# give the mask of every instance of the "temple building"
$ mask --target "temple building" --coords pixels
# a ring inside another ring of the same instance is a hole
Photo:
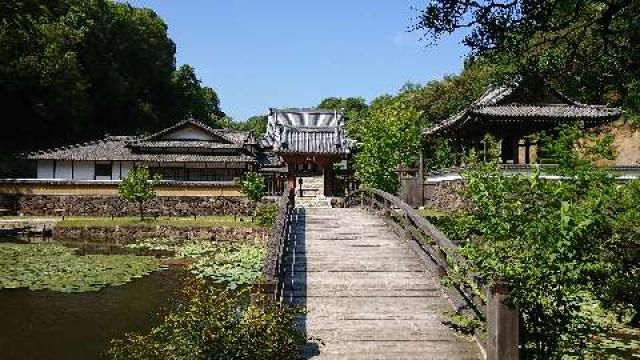
[[[581,123],[586,127],[594,127],[617,120],[621,114],[620,109],[596,105],[585,105],[569,98],[540,79],[519,79],[500,86],[490,86],[481,96],[462,111],[424,131],[423,138],[427,146],[439,138],[449,138],[461,151],[480,146],[481,141],[486,134],[492,134],[500,143],[501,159],[504,164],[525,164],[536,163],[539,158],[537,143],[531,141],[526,136],[542,131],[552,130],[563,124]]]
[[[271,109],[268,119],[267,131],[260,144],[264,152],[278,159],[286,169],[287,188],[291,190],[296,189],[298,194],[304,194],[305,189],[313,195],[333,196],[342,194],[349,182],[349,158],[355,143],[346,136],[345,125],[345,118],[342,112],[334,110],[310,109]]]
[[[180,122],[173,126],[148,136],[107,136],[101,140],[27,154],[26,158],[36,162],[38,179],[63,180],[119,180],[126,176],[130,169],[138,165],[147,166],[153,174],[158,174],[165,180],[171,181],[232,182],[243,173],[256,167],[257,142],[252,134],[247,132],[223,129],[214,129],[196,120],[191,119]]]
[[[162,178],[158,186],[158,196],[199,197],[243,197],[237,180],[248,171],[259,171],[266,179],[267,195],[276,196],[293,191],[307,200],[329,203],[332,197],[343,193],[348,183],[348,160],[354,143],[346,137],[344,126],[345,118],[341,112],[332,110],[306,109],[270,109],[267,133],[259,140],[252,132],[212,128],[194,119],[185,120],[156,133],[142,136],[107,136],[99,140],[34,152],[25,155],[24,159],[34,164],[35,171],[32,177],[0,180],[0,195],[14,195],[22,197],[45,196],[117,196],[119,183],[135,166],[145,166]]]

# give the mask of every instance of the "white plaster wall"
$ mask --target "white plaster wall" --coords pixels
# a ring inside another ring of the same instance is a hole
[[[115,180],[119,180],[120,178],[120,170],[121,162],[119,161],[115,161],[113,162],[112,171],[112,179]]]
[[[72,178],[72,165],[71,161],[59,160],[57,160],[56,163],[55,174],[55,178],[58,179],[66,179],[71,180]]]
[[[187,127],[182,129],[172,132],[163,136],[164,139],[179,140],[212,140],[212,136],[210,134],[206,133],[200,129],[193,127]]]
[[[40,179],[52,179],[53,177],[53,161],[51,160],[38,160],[37,163],[37,178]]]
[[[133,167],[133,162],[126,161],[122,161],[124,162],[121,162],[122,167],[121,172],[121,178],[123,178],[127,176],[129,172]],[[118,171],[120,172],[120,170],[118,167]]]
[[[78,180],[94,180],[94,170],[95,170],[93,162],[89,161],[75,161],[73,164],[73,179]]]

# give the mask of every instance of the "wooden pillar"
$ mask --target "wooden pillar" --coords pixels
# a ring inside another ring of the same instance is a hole
[[[422,145],[420,149],[419,163],[418,182],[420,197],[419,206],[424,206],[424,149]]]
[[[515,360],[519,359],[519,314],[517,308],[508,305],[510,298],[510,288],[508,284],[504,282],[496,282],[490,286],[488,290],[487,317],[487,360]]]

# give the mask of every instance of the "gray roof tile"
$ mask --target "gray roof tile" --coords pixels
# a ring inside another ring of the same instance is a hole
[[[609,108],[605,106],[583,104],[570,99],[544,82],[542,82],[547,93],[547,99],[540,99],[533,96],[523,98],[518,92],[522,90],[528,90],[523,79],[517,79],[500,86],[491,86],[476,100],[469,106],[460,112],[423,131],[423,136],[432,136],[470,126],[474,123],[488,122],[513,121],[540,122],[567,122],[577,120],[582,120],[593,124],[615,120],[620,116],[621,112],[620,108]]]

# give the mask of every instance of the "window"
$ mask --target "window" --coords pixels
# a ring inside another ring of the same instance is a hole
[[[107,177],[111,178],[112,174],[112,164],[110,163],[96,163],[95,166],[95,177]]]

